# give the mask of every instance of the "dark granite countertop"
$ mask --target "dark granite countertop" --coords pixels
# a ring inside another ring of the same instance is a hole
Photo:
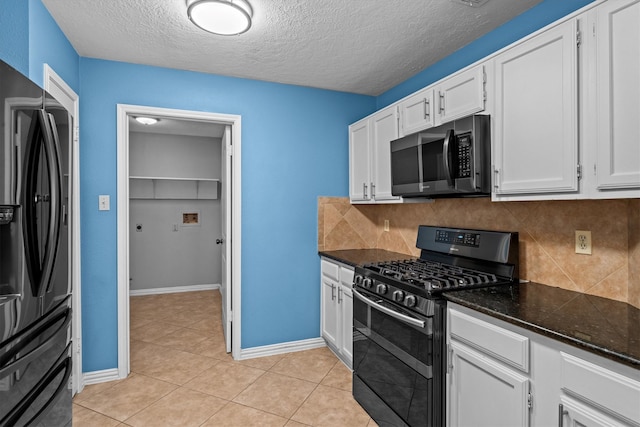
[[[444,297],[448,300],[510,323],[602,356],[614,361],[640,369],[640,310],[626,303],[536,283],[525,283],[498,290],[491,288],[446,293]]]
[[[513,287],[491,288],[445,293],[445,299],[515,325],[594,353],[640,370],[640,310],[626,303],[536,283],[524,283]],[[352,266],[373,262],[411,258],[411,255],[375,249],[357,250],[321,251],[321,255]]]
[[[379,249],[352,249],[348,250],[320,251],[319,255],[350,265],[354,267],[360,265],[368,263],[397,260],[401,259],[416,258],[410,255]]]

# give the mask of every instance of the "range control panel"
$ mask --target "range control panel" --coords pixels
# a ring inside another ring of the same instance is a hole
[[[467,232],[446,230],[436,230],[435,237],[435,241],[440,243],[460,245],[474,247],[478,247],[480,243],[480,234],[478,233]]]

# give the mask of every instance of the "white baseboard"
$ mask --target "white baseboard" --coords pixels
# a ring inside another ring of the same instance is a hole
[[[83,374],[83,381],[85,386],[88,385],[101,383],[105,382],[118,380],[123,379],[119,377],[117,368],[112,368],[114,369],[109,369],[97,371],[88,372]]]
[[[200,285],[193,285],[183,286],[167,287],[146,289],[134,290],[130,289],[129,294],[131,296],[135,296],[150,295],[171,293],[188,292],[220,289],[220,284],[202,284]]]
[[[319,337],[310,339],[283,343],[271,345],[250,348],[241,350],[240,360],[250,359],[253,358],[287,353],[307,350],[317,348],[326,347],[326,343],[323,338]]]

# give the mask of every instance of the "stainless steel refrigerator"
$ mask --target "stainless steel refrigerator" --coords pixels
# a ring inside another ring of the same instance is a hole
[[[71,426],[71,300],[69,236],[70,231],[70,151],[73,129],[71,116],[56,100],[16,70],[0,61],[0,155],[0,426]]]

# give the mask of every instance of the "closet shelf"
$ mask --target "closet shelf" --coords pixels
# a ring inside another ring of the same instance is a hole
[[[160,180],[183,181],[196,181],[215,182],[219,182],[219,179],[205,178],[195,178],[175,177],[171,177],[149,176],[131,176],[128,178],[139,180]]]
[[[130,176],[129,187],[129,199],[141,199],[184,200],[188,199],[193,200],[213,200],[218,199],[219,195],[220,179],[198,178],[168,177]]]

